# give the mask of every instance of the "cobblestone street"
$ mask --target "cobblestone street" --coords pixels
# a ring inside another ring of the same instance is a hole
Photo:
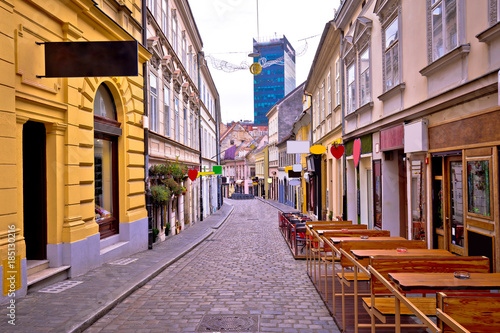
[[[133,294],[89,328],[86,332],[173,332],[218,331],[228,331],[228,327],[238,327],[245,332],[339,332],[336,325],[306,274],[306,261],[294,261],[277,227],[277,209],[259,200],[234,201],[234,211],[222,228],[194,250],[171,266]],[[230,324],[237,326],[223,326]]]

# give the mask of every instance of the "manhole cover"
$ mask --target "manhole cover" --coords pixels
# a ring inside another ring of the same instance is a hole
[[[196,331],[199,332],[259,332],[259,315],[205,315],[203,318]]]

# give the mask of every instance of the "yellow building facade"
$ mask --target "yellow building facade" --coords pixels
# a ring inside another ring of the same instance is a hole
[[[141,0],[120,2],[99,0],[41,1],[21,1],[5,0],[0,3],[0,50],[0,191],[0,251],[3,291],[1,302],[8,300],[5,278],[6,267],[14,251],[19,274],[16,278],[16,297],[25,295],[35,273],[30,273],[29,267],[42,263],[41,269],[48,272],[48,267],[67,277],[79,275],[112,259],[147,248],[147,216],[144,193],[143,65],[151,55],[139,44],[138,67],[139,75],[132,77],[41,78],[45,72],[44,46],[38,42],[141,41]]]

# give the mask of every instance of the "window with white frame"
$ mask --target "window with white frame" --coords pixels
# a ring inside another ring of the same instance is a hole
[[[162,29],[165,35],[168,36],[168,0],[162,0]]]
[[[371,95],[370,90],[371,92],[370,75],[370,50],[368,46],[364,51],[361,52],[360,57],[360,68],[359,72],[360,80],[360,105],[363,105],[371,101]]]
[[[180,139],[180,131],[179,126],[180,128],[179,121],[180,123],[179,116],[179,101],[177,97],[175,97],[175,99],[174,104],[175,102],[174,109],[174,123],[175,139],[178,143]]]
[[[436,60],[453,49],[458,45],[458,31],[457,8],[457,0],[431,0],[431,8],[432,54],[432,60]]]
[[[172,41],[171,39],[173,49],[177,54],[178,42],[178,25],[177,20],[176,11],[174,8],[172,11]]]
[[[324,120],[326,118],[325,113],[325,84],[324,79],[322,84],[321,91],[321,120]]]
[[[190,138],[191,136],[191,142],[190,147],[194,149],[195,149],[195,138],[194,129],[195,125],[194,127],[194,116],[192,111],[190,114],[190,124],[191,133]]]
[[[383,33],[385,38],[384,53],[385,84],[385,91],[390,89],[399,84],[399,46],[398,17],[396,17],[385,29]]]
[[[182,55],[182,62],[186,69],[187,67],[187,45],[186,34],[186,30],[182,31],[182,51],[181,49]]]
[[[335,101],[336,105],[340,105],[340,64],[340,60],[338,57],[335,62]]]
[[[164,84],[163,94],[164,114],[164,135],[166,136],[170,136],[170,91],[166,84],[165,86]]]
[[[157,77],[154,73],[150,73],[150,127],[151,131],[157,132],[158,112],[157,108],[158,100],[157,81]]]
[[[188,145],[188,132],[187,113],[187,109],[185,106],[183,110],[184,129],[184,144],[187,145]]]
[[[332,112],[332,107],[331,103],[332,102],[331,89],[331,74],[329,70],[327,79],[328,87],[328,114],[331,114]]]
[[[198,136],[199,138],[198,127],[198,118],[196,115],[194,118],[194,139],[195,137],[194,147],[195,149],[199,149],[199,141]]]
[[[147,6],[150,10],[153,16],[156,16],[156,0],[148,0],[147,5]]]
[[[356,108],[356,84],[355,65],[353,62],[347,69],[347,114],[352,113]]]
[[[319,126],[320,120],[320,92],[318,88],[318,90],[316,100],[316,106],[315,117],[316,121],[315,126]]]

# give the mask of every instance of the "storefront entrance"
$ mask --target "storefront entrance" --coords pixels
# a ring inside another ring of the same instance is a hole
[[[445,157],[445,167],[446,191],[445,227],[445,231],[447,235],[449,251],[456,254],[465,255],[464,240],[464,223],[463,200],[463,191],[464,187],[463,180],[463,173],[462,156]]]
[[[44,124],[31,121],[24,123],[23,132],[23,209],[24,222],[23,227],[26,246],[26,258],[29,260],[45,260],[47,257],[47,201],[46,178],[46,134]]]

